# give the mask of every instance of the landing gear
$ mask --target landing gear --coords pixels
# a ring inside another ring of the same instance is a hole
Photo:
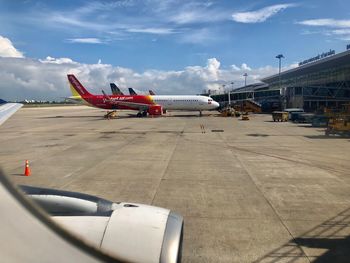
[[[199,116],[202,117],[202,111],[200,109],[199,114]]]
[[[147,117],[147,111],[141,111],[143,112],[138,112],[136,116],[140,118],[143,117]]]
[[[116,118],[117,116],[117,112],[115,111],[111,111],[107,112],[104,116],[104,118],[108,119],[108,120],[112,118]]]

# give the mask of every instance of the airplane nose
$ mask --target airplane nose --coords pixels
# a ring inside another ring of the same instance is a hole
[[[220,106],[218,102],[214,101],[212,103],[213,109],[215,109],[219,107]]]

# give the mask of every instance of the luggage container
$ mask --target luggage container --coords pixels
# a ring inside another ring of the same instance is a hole
[[[272,118],[275,123],[277,121],[280,122],[288,121],[288,112],[278,111],[274,111],[272,114]]]

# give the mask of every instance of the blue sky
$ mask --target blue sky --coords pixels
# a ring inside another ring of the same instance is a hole
[[[331,49],[341,52],[350,41],[350,3],[345,0],[335,0],[331,2],[323,0],[297,1],[166,1],[155,0],[87,1],[38,1],[30,0],[20,1],[0,0],[0,35],[4,41],[0,43],[0,56],[5,57],[0,63],[9,63],[9,57],[16,57],[5,52],[12,48],[19,53],[14,63],[20,68],[19,56],[24,64],[45,72],[46,68],[64,64],[64,70],[76,70],[88,84],[95,85],[103,81],[119,81],[122,87],[131,86],[142,89],[145,84],[166,93],[176,92],[197,93],[206,88],[217,88],[226,81],[234,81],[238,87],[242,82],[242,73],[248,70],[249,81],[254,82],[266,75],[275,73],[277,65],[276,55],[282,53],[285,57],[283,64],[285,68],[293,67],[298,62]],[[68,93],[60,87],[63,83],[47,81],[53,97]],[[23,82],[18,84],[28,97],[31,91],[38,97],[51,97],[50,92],[46,89],[44,93],[34,93],[38,90],[26,86]],[[12,98],[16,92],[8,92],[8,86],[0,85],[0,92]],[[30,72],[25,72],[24,78],[30,84]],[[188,87],[176,86],[172,81],[176,81]],[[9,77],[0,75],[6,82]],[[15,75],[19,74],[14,64]],[[168,82],[168,88],[163,87]],[[158,79],[159,85],[155,84]]]

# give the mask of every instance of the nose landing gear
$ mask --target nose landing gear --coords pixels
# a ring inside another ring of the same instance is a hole
[[[147,111],[141,111],[143,112],[138,112],[136,116],[140,118],[143,117],[147,117]]]

